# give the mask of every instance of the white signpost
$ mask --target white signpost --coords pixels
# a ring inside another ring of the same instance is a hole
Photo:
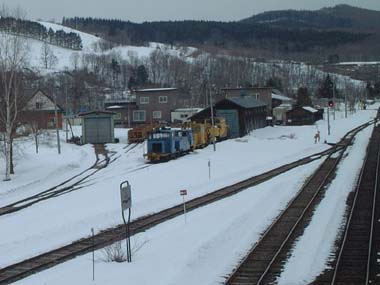
[[[131,194],[131,187],[128,183],[127,186],[121,187],[120,191],[121,197],[121,204],[122,210],[123,212],[128,209],[130,209],[132,205]]]
[[[132,200],[131,193],[131,186],[128,181],[125,181],[120,184],[121,208],[122,210],[122,216],[124,223],[126,227],[126,236],[127,256],[127,261],[129,262],[133,261],[131,259],[131,252],[130,237],[129,228],[131,213]],[[128,223],[126,222],[124,212],[124,211],[128,209],[129,214],[128,215]]]
[[[185,197],[187,194],[187,190],[183,189],[185,190],[180,190],[180,194],[183,198],[183,206],[184,212],[185,224],[187,220],[186,217],[186,206]]]

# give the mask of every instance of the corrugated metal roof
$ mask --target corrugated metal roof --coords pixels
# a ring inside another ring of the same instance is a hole
[[[241,96],[237,97],[233,97],[224,99],[230,101],[233,103],[241,107],[245,108],[249,108],[262,107],[267,106],[266,104],[256,99],[252,96]]]
[[[272,87],[234,87],[230,88],[221,88],[222,91],[239,90],[265,90],[272,89]]]
[[[77,115],[81,117],[83,116],[95,114],[95,115],[104,114],[113,115],[117,114],[114,112],[101,110],[98,110],[94,111],[84,112]]]
[[[139,89],[135,91],[138,92],[152,92],[167,91],[173,91],[178,89],[176,88],[152,88],[150,89]]]

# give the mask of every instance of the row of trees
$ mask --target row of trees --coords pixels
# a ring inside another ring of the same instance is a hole
[[[37,22],[27,20],[13,17],[6,17],[2,16],[0,19],[0,30],[10,34],[21,36],[29,37],[52,44],[71,49],[76,50],[82,50],[82,44],[81,37],[76,33],[70,32],[66,32],[63,30],[59,30],[55,31],[51,28],[47,29],[45,26]]]

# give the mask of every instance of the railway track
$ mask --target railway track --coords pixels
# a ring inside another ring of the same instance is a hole
[[[313,284],[380,284],[379,258],[380,254],[380,226],[378,225],[380,220],[380,195],[377,193],[379,186],[380,132],[380,126],[375,128],[368,149],[364,165],[362,168],[354,196],[351,203],[347,221],[343,236],[340,241],[338,246],[339,250],[334,261],[329,266],[331,269],[324,272]]]
[[[96,160],[94,164],[78,174],[73,176],[59,184],[36,194],[19,200],[6,205],[0,208],[0,216],[1,216],[16,212],[46,200],[64,195],[74,191],[80,190],[85,182],[91,177],[118,159],[120,155],[116,156],[118,153],[109,153],[105,148],[104,144],[95,144],[94,148],[96,156]],[[135,148],[138,144],[133,144],[125,146],[125,153],[127,153]],[[102,155],[105,158],[101,158]]]
[[[332,181],[338,164],[341,160],[346,149],[352,142],[356,134],[369,125],[364,125],[352,131],[346,138],[345,144],[338,151],[336,155],[330,154],[317,170],[306,182],[302,188],[294,198],[289,203],[285,210],[281,213],[264,233],[259,240],[227,279],[225,284],[232,285],[257,284],[274,284],[277,278],[280,274],[283,266],[289,256],[292,246],[298,237],[302,235],[304,230],[309,223],[316,207],[323,198],[327,185]]]
[[[0,269],[0,284],[8,284],[16,281],[42,270],[46,269],[75,257],[89,252],[94,249],[99,249],[111,244],[116,241],[124,239],[125,235],[125,228],[123,224],[116,227],[105,230],[95,235],[94,240],[90,237],[87,237],[62,247]],[[341,141],[341,142],[329,149],[285,165],[235,184],[194,199],[187,202],[187,210],[190,211],[238,193],[246,189],[264,182],[291,169],[301,166],[321,158],[343,150],[349,144],[353,138],[355,133],[373,123],[373,120],[347,133]],[[181,204],[153,214],[141,217],[131,222],[130,227],[130,231],[131,235],[144,231],[156,225],[182,214],[183,212],[183,205]]]

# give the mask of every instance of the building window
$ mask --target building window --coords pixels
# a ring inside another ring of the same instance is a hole
[[[138,111],[133,111],[133,121],[138,122],[143,122],[147,119],[146,118],[145,110],[142,110]]]
[[[254,96],[256,100],[259,100],[260,98],[260,94],[259,93],[255,93]]]
[[[161,119],[162,118],[162,114],[161,111],[153,111],[153,119]]]
[[[43,106],[42,102],[38,102],[38,100],[35,104],[35,108],[38,110],[42,109],[42,104]]]
[[[50,118],[47,122],[47,127],[50,128],[54,128],[55,126],[55,118]]]
[[[149,97],[140,97],[140,104],[149,104]]]
[[[168,101],[168,97],[166,96],[159,96],[159,103],[167,103]]]

